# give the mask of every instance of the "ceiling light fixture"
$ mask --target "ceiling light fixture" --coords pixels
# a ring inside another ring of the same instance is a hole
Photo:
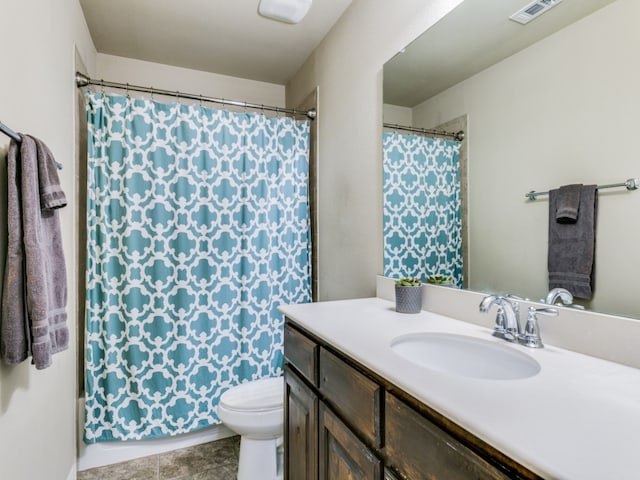
[[[258,10],[259,14],[265,17],[286,23],[295,24],[301,21],[307,13],[313,0],[260,0]]]

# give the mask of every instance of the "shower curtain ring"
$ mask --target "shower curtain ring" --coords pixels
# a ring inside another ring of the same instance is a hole
[[[127,98],[130,98],[129,85],[129,83],[126,83],[126,94]]]
[[[102,95],[106,94],[105,93],[104,86],[104,81],[102,78],[100,81],[101,91]]]

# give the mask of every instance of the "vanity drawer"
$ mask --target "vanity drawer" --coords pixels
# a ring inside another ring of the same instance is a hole
[[[387,393],[385,397],[385,449],[387,464],[408,479],[455,480],[481,479],[494,480],[506,480],[510,478],[469,449],[393,395]]]
[[[326,401],[370,446],[381,447],[382,443],[380,412],[382,397],[382,390],[379,385],[325,349],[320,347],[320,383],[319,388]]]
[[[288,324],[285,324],[284,331],[284,354],[289,363],[301,374],[315,386],[318,386],[317,373],[318,345],[303,334],[296,330]]]

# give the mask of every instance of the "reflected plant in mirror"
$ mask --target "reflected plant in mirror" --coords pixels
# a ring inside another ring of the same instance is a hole
[[[530,2],[523,0],[464,0],[455,9],[385,64],[383,74],[383,121],[388,124],[455,132],[461,129],[449,122],[466,118],[465,137],[459,148],[461,272],[432,271],[427,274],[451,275],[457,284],[478,291],[502,294],[511,293],[534,299],[544,299],[549,289],[547,264],[549,223],[549,202],[546,196],[531,202],[525,195],[532,190],[546,191],[570,184],[613,184],[639,175],[638,153],[628,140],[637,136],[637,113],[640,109],[640,66],[634,61],[640,41],[640,3],[636,0],[564,0],[524,25],[508,18]],[[635,280],[640,262],[637,240],[640,230],[632,220],[640,207],[640,195],[620,187],[599,191],[595,231],[594,286],[592,299],[576,301],[591,310],[640,318],[640,302],[636,302]],[[387,232],[411,228],[425,219],[422,212],[417,220],[407,213],[390,215],[384,207],[385,269],[395,261],[389,253]],[[396,132],[385,128],[383,141],[386,159],[387,144]],[[423,260],[423,253],[416,249],[406,257],[417,263]],[[414,179],[397,175],[390,181],[384,173],[385,181],[410,182]],[[384,191],[396,191],[401,187],[385,183]],[[450,248],[457,249],[457,236]]]
[[[437,285],[453,285],[454,283],[453,278],[448,276],[439,275],[436,275],[432,276],[428,276],[426,280],[427,285],[428,284]]]

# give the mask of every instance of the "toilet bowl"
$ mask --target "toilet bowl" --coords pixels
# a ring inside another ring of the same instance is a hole
[[[278,466],[278,453],[283,433],[283,410],[284,388],[283,377],[273,377],[245,383],[227,390],[220,398],[218,409],[218,416],[225,425],[241,436],[240,453],[238,468],[238,480],[274,480],[281,478]]]

